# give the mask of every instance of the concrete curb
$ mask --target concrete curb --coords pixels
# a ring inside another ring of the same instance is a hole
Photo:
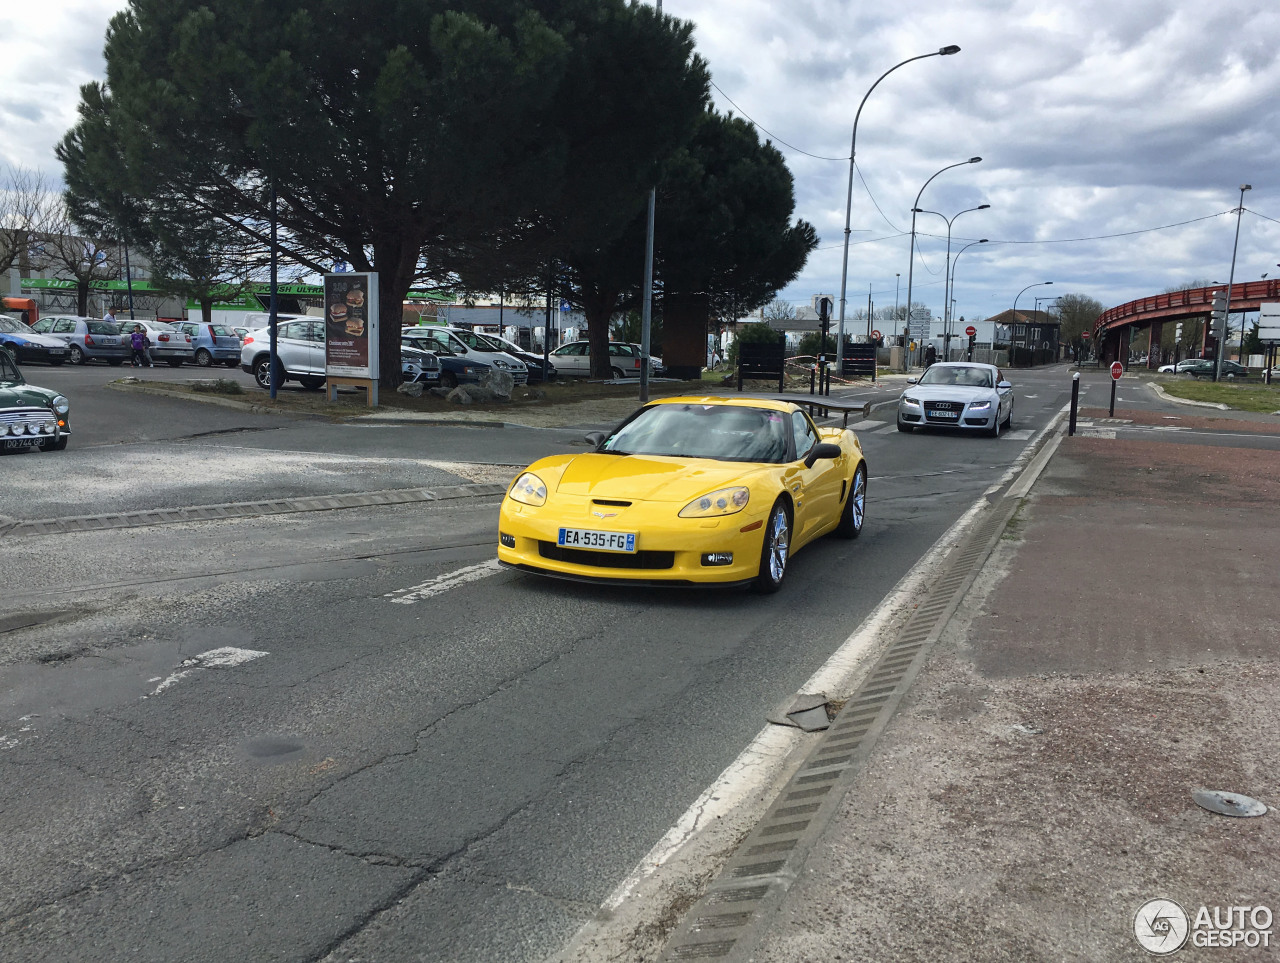
[[[1152,382],[1146,382],[1147,386],[1151,388],[1161,399],[1174,403],[1191,406],[1211,408],[1219,410],[1231,410],[1231,406],[1221,403],[1216,403],[1197,401],[1170,395],[1159,385]]]
[[[107,383],[106,387],[113,390],[140,393],[180,400],[186,400],[261,414],[284,414],[299,417],[323,417],[310,412],[298,412],[271,406],[264,406],[251,402],[241,401],[209,394],[171,390],[148,384],[114,381]]]

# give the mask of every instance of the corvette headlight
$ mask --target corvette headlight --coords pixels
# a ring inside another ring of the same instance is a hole
[[[972,402],[968,405],[970,410],[984,410],[989,409],[991,405],[990,401],[984,401],[980,402]]]
[[[903,395],[901,400],[904,405],[912,407],[919,407],[919,401],[909,396]]]
[[[533,506],[540,506],[546,503],[547,491],[546,486],[539,477],[529,472],[525,472],[518,477],[508,493],[513,500]]]
[[[52,405],[55,411],[61,415],[66,415],[69,411],[69,401],[64,396],[58,395],[52,400]]]
[[[746,487],[735,487],[712,492],[697,499],[685,506],[679,513],[679,517],[689,518],[712,517],[734,514],[744,509],[749,501],[750,493]]]

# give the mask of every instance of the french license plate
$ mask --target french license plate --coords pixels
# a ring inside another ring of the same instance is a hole
[[[959,412],[951,411],[935,411],[929,413],[931,418],[954,419],[959,419]]]
[[[4,446],[5,450],[10,450],[19,449],[27,447],[35,447],[39,445],[40,439],[33,437],[28,438],[12,438],[4,440]]]
[[[636,549],[636,534],[626,533],[560,528],[557,544],[563,547],[588,549],[624,553],[634,553]]]

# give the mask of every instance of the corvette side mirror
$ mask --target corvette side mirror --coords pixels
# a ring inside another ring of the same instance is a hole
[[[607,437],[607,433],[602,431],[594,431],[587,433],[584,437],[586,442],[592,447],[598,449]]]
[[[804,463],[807,468],[811,468],[819,459],[834,459],[840,457],[842,453],[842,449],[838,444],[830,443],[819,443],[812,448],[806,457]]]

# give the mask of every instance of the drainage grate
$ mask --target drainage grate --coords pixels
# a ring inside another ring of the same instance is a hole
[[[751,958],[770,910],[778,906],[824,828],[829,823],[861,763],[868,756],[925,659],[1022,499],[1008,496],[991,507],[990,514],[973,529],[928,594],[903,625],[896,641],[887,648],[857,693],[845,705],[812,752],[763,817],[742,842],[669,940],[662,960],[714,959],[742,963]],[[715,914],[717,904],[751,902],[752,909],[730,914]],[[744,888],[742,880],[766,877],[767,883]],[[761,860],[776,853],[781,859]]]
[[[6,537],[127,529],[187,522],[221,520],[258,516],[401,504],[503,494],[507,486],[493,483],[477,483],[429,489],[419,488],[250,502],[231,503],[163,510],[153,510],[20,522],[5,530]]]

